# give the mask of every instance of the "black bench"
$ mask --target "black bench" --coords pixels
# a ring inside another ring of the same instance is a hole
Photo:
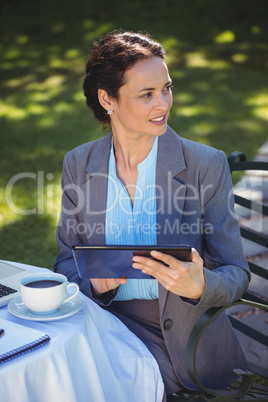
[[[207,325],[219,314],[224,310],[228,309],[227,314],[234,328],[259,343],[267,347],[268,345],[268,336],[252,327],[228,312],[241,305],[246,307],[264,311],[267,315],[268,307],[268,291],[266,296],[261,296],[251,291],[249,286],[249,290],[245,293],[241,299],[229,306],[225,306],[221,308],[210,308],[206,312],[195,325],[189,338],[186,353],[186,361],[189,374],[193,381],[203,391],[197,392],[181,393],[177,396],[169,396],[168,402],[185,402],[191,400],[198,402],[206,400],[223,402],[244,400],[251,401],[263,401],[268,400],[268,360],[264,368],[253,362],[248,361],[248,372],[241,371],[238,367],[234,367],[234,371],[237,375],[237,381],[231,385],[227,390],[218,391],[207,389],[200,381],[196,372],[195,359],[199,341]],[[263,222],[268,215],[268,205],[264,205],[263,199],[257,201],[248,197],[244,197],[235,194],[235,202],[237,207],[242,208],[242,216],[239,220],[242,238],[245,252],[249,244],[255,244],[262,247],[263,253],[268,253],[268,236],[257,228],[257,230],[251,227],[247,223],[249,222],[248,215],[255,217],[259,222]],[[268,172],[268,162],[254,161],[247,161],[244,154],[237,152],[233,152],[228,159],[231,173],[239,171],[245,171],[248,178],[260,171]],[[252,273],[264,281],[268,279],[268,267],[261,266],[253,259],[248,259],[249,266]],[[261,183],[254,183],[255,190],[260,185],[260,190],[262,190]],[[249,192],[252,188],[248,188]],[[244,211],[248,211],[247,215]]]

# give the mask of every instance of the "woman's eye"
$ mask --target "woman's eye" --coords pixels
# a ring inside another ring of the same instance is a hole
[[[147,93],[142,96],[143,98],[147,98],[151,96],[152,94],[153,93],[149,92]]]
[[[170,92],[173,87],[173,85],[170,85],[164,88],[165,93],[166,92]]]

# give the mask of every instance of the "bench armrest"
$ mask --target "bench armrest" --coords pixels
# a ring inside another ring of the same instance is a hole
[[[249,300],[241,299],[231,304],[223,307],[211,307],[201,316],[193,328],[189,337],[186,349],[186,364],[189,375],[193,382],[206,393],[216,396],[221,396],[222,401],[225,395],[228,401],[232,400],[232,396],[235,398],[245,395],[251,388],[252,382],[250,374],[238,369],[233,369],[234,373],[238,375],[238,377],[243,377],[238,388],[231,390],[215,390],[206,388],[201,382],[197,375],[196,366],[196,355],[200,338],[208,325],[223,311],[233,306],[240,305],[246,305],[266,310],[268,311],[268,306]]]

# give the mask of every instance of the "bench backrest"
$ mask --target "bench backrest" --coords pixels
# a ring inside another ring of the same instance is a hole
[[[241,236],[244,243],[244,251],[247,258],[251,273],[259,277],[267,290],[266,294],[262,292],[251,291],[250,285],[248,291],[244,294],[243,299],[264,305],[268,305],[268,263],[266,265],[262,263],[268,260],[268,232],[266,227],[268,220],[268,162],[262,161],[247,161],[245,154],[238,152],[232,152],[228,159],[230,169],[232,173],[236,171],[243,171],[244,175],[240,183],[241,185],[234,186],[236,209],[240,226]],[[229,316],[234,328],[267,347],[268,343],[268,336],[252,327],[233,317]],[[249,361],[249,368],[254,372],[267,378],[267,371]],[[253,250],[255,245],[256,255],[248,250]],[[265,205],[265,197],[267,204]]]

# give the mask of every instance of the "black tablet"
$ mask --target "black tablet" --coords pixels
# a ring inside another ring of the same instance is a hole
[[[139,270],[132,267],[132,259],[134,255],[139,255],[151,258],[150,251],[155,250],[160,251],[164,253],[169,254],[182,261],[191,261],[191,247],[188,245],[169,245],[167,246],[151,245],[146,246],[112,245],[93,246],[89,245],[75,245],[72,249],[74,258],[79,275],[82,278],[119,278],[125,275],[127,278],[146,279],[152,278],[151,276],[143,273]]]

